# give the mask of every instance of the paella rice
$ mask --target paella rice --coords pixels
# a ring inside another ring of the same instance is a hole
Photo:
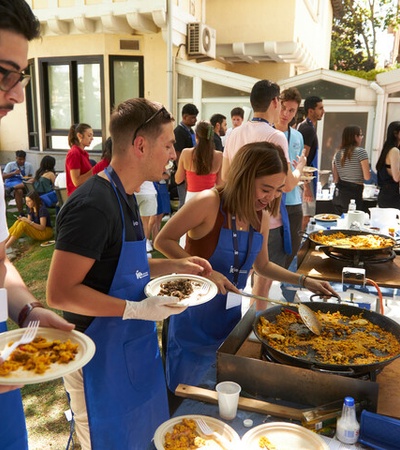
[[[383,236],[372,234],[362,234],[348,235],[341,232],[337,232],[332,234],[325,234],[321,232],[316,232],[310,236],[313,241],[323,245],[328,245],[337,247],[357,249],[378,249],[387,248],[392,246],[396,243],[391,239]]]
[[[38,336],[29,344],[24,344],[19,346],[12,353],[9,358],[0,365],[0,376],[5,376],[19,369],[31,371],[38,374],[41,374],[48,370],[53,363],[66,364],[75,359],[75,356],[78,352],[78,344],[72,343],[69,339],[64,342],[57,340],[50,341],[42,337]],[[11,341],[8,345],[12,345]]]
[[[181,300],[188,298],[194,291],[194,287],[199,287],[201,283],[187,279],[176,279],[178,280],[173,280],[161,283],[160,288],[158,295],[163,296],[173,296],[177,297]]]
[[[164,441],[164,450],[195,450],[201,448],[209,450],[221,450],[221,447],[212,439],[205,439],[198,434],[196,422],[192,419],[184,418],[180,422],[174,425],[172,431],[165,434]]]
[[[322,324],[322,333],[318,336],[312,333],[306,328],[298,316],[289,311],[283,311],[276,316],[276,322],[271,322],[261,315],[257,327],[258,335],[266,340],[271,347],[288,355],[314,362],[333,365],[357,365],[372,364],[390,359],[400,354],[400,343],[394,334],[365,319],[362,313],[348,317],[343,315],[339,311],[324,313],[320,311],[315,313]]]

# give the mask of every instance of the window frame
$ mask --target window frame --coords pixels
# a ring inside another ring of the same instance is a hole
[[[100,99],[100,105],[101,129],[93,129],[94,136],[102,138],[104,144],[106,137],[105,133],[106,127],[105,104],[104,57],[101,55],[88,55],[84,56],[52,57],[38,58],[39,71],[40,101],[42,106],[41,111],[41,140],[44,151],[64,152],[68,151],[67,149],[53,148],[50,144],[52,137],[68,135],[69,129],[52,129],[50,119],[50,96],[48,72],[48,67],[54,65],[68,65],[70,69],[69,73],[71,110],[70,109],[71,116],[70,120],[71,124],[80,122],[79,117],[79,102],[77,81],[78,83],[77,69],[78,65],[87,64],[99,64],[101,101]],[[88,150],[89,152],[98,153],[98,150]]]
[[[138,62],[139,66],[139,98],[144,98],[144,56],[112,55],[109,55],[109,78],[110,100],[110,112],[112,112],[115,106],[115,88],[114,81],[115,83],[114,64],[115,61],[121,61]]]

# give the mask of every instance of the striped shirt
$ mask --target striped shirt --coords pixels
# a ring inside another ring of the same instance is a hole
[[[361,161],[368,160],[368,155],[365,149],[360,147],[356,147],[353,151],[352,155],[350,159],[346,159],[343,166],[341,164],[341,159],[344,152],[344,149],[339,150],[334,157],[334,163],[338,172],[340,179],[344,181],[352,183],[363,184],[364,180],[363,173],[361,165]]]

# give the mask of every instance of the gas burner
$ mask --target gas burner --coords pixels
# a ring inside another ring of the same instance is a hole
[[[350,265],[353,267],[364,267],[364,265],[373,264],[384,263],[393,260],[396,256],[395,251],[391,249],[387,251],[383,251],[380,253],[369,254],[362,251],[355,251],[350,254],[344,254],[336,250],[332,250],[328,248],[323,248],[324,253],[331,258],[345,263]]]
[[[365,373],[352,373],[346,372],[340,373],[340,371],[332,371],[332,375],[333,374],[356,379],[366,381],[371,381],[376,382],[377,376],[383,369],[379,369],[375,370],[369,371]],[[268,350],[267,347],[262,344],[261,348],[261,352],[260,359],[264,361],[271,362],[277,364],[284,364],[282,362],[272,356]],[[330,373],[330,370],[324,369],[324,373]],[[285,364],[289,364],[286,361]],[[294,365],[293,365],[295,367],[299,367]]]

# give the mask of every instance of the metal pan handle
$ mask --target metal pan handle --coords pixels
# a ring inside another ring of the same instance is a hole
[[[355,375],[355,371],[351,368],[350,368],[346,370],[340,370],[334,371],[336,370],[324,369],[313,365],[309,368],[314,371],[332,374],[349,376],[353,376]]]

